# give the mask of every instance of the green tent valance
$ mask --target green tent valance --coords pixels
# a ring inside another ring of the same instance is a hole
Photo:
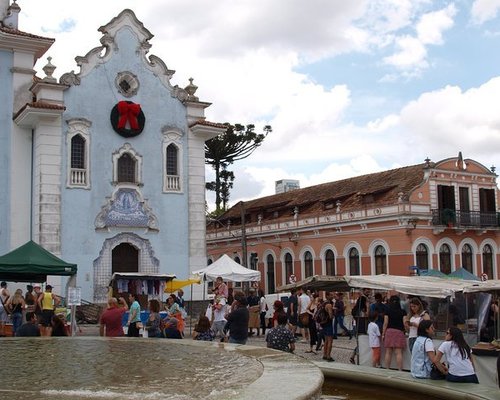
[[[0,257],[0,280],[22,282],[45,282],[47,275],[70,276],[77,274],[77,265],[68,263],[62,260],[51,253],[35,242],[30,241],[25,244]]]

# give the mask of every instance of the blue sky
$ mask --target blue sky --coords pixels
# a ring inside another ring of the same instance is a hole
[[[100,45],[98,28],[108,22],[124,8],[131,8],[153,35],[151,53],[163,59],[169,68],[176,70],[171,84],[188,85],[188,77],[193,77],[201,100],[214,103],[207,111],[208,120],[219,122],[255,123],[258,127],[271,123],[273,132],[253,155],[233,166],[236,177],[231,203],[274,193],[274,181],[283,178],[299,179],[302,187],[343,178],[421,162],[428,156],[435,161],[457,155],[461,150],[465,158],[473,158],[486,165],[500,167],[500,0],[308,0],[150,0],[146,2],[137,0],[87,0],[81,9],[68,0],[21,0],[20,30],[56,38],[56,43],[48,53],[57,67],[55,75],[78,69],[73,59]],[[46,60],[41,60],[36,67],[40,71]]]

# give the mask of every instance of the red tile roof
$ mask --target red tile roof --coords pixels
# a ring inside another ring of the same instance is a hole
[[[219,128],[223,128],[226,129],[227,127],[227,125],[221,123],[217,123],[204,120],[197,120],[189,125],[189,129],[190,128],[196,125],[201,125]]]
[[[5,33],[14,35],[19,36],[37,39],[40,39],[49,41],[54,42],[55,40],[56,39],[44,37],[32,34],[15,29],[10,28],[6,27],[0,27],[0,31]]]
[[[410,192],[423,182],[425,164],[420,164],[346,179],[322,184],[264,197],[244,202],[246,214],[262,214],[265,220],[293,217],[294,208],[298,206],[300,216],[311,214],[319,215],[326,210],[335,210],[337,201],[340,201],[340,207],[342,211],[359,209],[368,204],[372,207],[390,204],[396,204],[400,193],[403,193],[403,197],[407,198]],[[219,219],[224,220],[231,219],[235,224],[239,223],[241,209],[239,203],[223,214]],[[250,220],[255,221],[256,217]],[[273,215],[277,211],[277,216]]]
[[[65,106],[40,101],[36,101],[36,102],[27,103],[14,115],[13,119],[15,119],[27,108],[47,109],[52,110],[66,110]]]

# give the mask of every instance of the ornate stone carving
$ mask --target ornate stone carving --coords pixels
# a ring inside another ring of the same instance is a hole
[[[131,72],[127,71],[122,72],[118,73],[115,79],[115,85],[119,93],[128,98],[132,97],[136,95],[139,89],[140,85],[139,81],[136,75]]]
[[[69,86],[73,86],[73,85],[77,86],[81,84],[81,80],[79,76],[75,74],[73,70],[71,72],[63,74],[60,78],[60,83]]]
[[[94,260],[93,264],[94,270],[94,302],[103,303],[107,302],[108,287],[112,274],[112,250],[118,245],[122,243],[129,243],[139,250],[139,272],[144,273],[159,273],[159,261],[155,256],[150,241],[139,236],[133,233],[121,233],[113,237],[105,240],[98,258]]]
[[[95,220],[95,225],[96,229],[116,228],[121,228],[125,227],[132,228],[145,228],[156,231],[159,231],[157,217],[153,214],[151,209],[138,191],[132,188],[119,188],[103,207],[101,211],[97,216]]]

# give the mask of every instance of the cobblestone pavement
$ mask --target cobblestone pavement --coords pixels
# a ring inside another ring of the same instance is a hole
[[[351,340],[347,337],[339,336],[337,340],[333,340],[332,357],[336,362],[349,363],[349,360],[356,346],[356,342],[355,337]],[[310,346],[308,341],[298,338],[296,344],[295,355],[314,361],[322,361],[323,350],[322,349],[315,354],[306,352],[310,350]],[[265,347],[266,343],[264,337],[262,336],[251,336],[246,344]],[[315,351],[315,346],[313,346],[313,350]]]
[[[333,340],[332,356],[336,362],[345,363],[349,363],[349,360],[356,346],[356,339],[354,338],[350,341],[348,337],[339,336],[337,340]],[[296,346],[295,354],[312,361],[322,361],[322,350],[315,353],[307,353],[310,349],[309,342],[299,337]],[[97,325],[86,324],[78,326],[77,336],[99,336],[99,326]],[[249,345],[266,347],[265,339],[263,335],[257,336],[252,334],[247,343]],[[191,340],[189,333],[189,326],[187,326],[185,330],[186,338],[183,340]],[[315,346],[313,346],[313,350],[315,350]]]

